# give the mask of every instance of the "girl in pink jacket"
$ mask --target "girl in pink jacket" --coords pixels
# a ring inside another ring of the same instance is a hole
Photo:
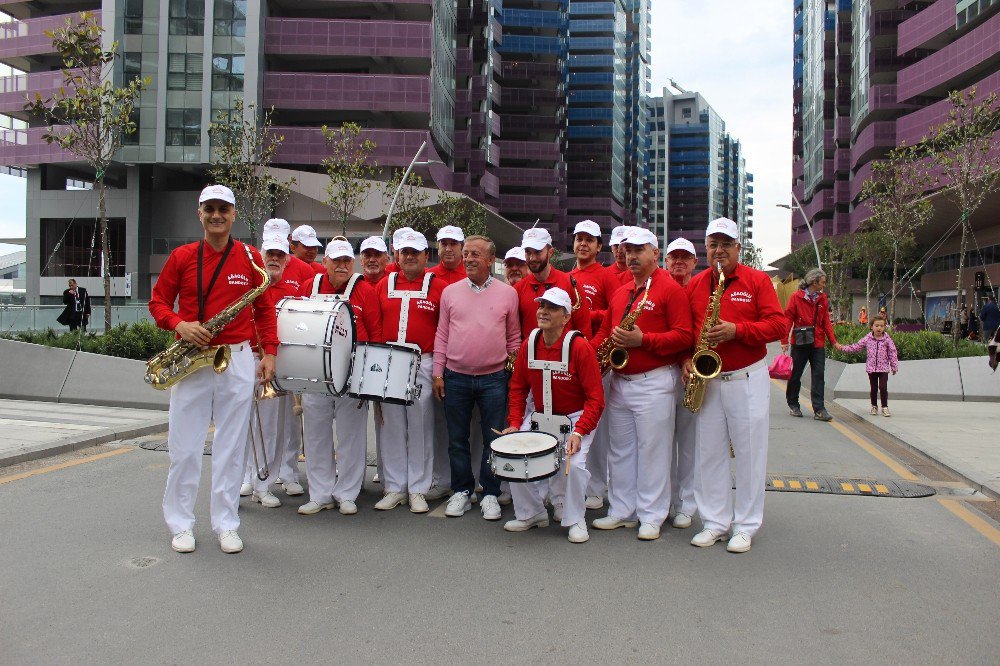
[[[886,319],[877,316],[870,324],[871,332],[855,343],[847,345],[835,344],[836,349],[845,352],[855,352],[865,349],[867,354],[866,367],[870,383],[871,415],[878,415],[878,409],[876,400],[877,392],[881,399],[882,415],[886,417],[891,416],[887,403],[888,399],[887,386],[888,375],[890,371],[894,376],[898,370],[898,357],[897,350],[893,341],[886,331]]]

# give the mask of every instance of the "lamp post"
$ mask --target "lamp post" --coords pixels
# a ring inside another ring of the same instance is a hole
[[[403,187],[415,166],[428,166],[432,164],[445,164],[437,160],[432,160],[420,162],[417,161],[425,148],[427,143],[425,140],[421,145],[411,161],[404,174],[391,201],[387,214],[382,236],[387,239],[388,237],[388,231],[395,205]]]
[[[780,204],[776,204],[777,207],[799,211],[806,225],[815,251],[817,262],[817,268],[822,269],[822,263],[816,239],[812,227],[793,191],[791,196],[795,205]]]

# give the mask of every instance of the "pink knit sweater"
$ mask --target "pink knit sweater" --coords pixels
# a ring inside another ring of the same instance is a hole
[[[445,288],[442,294],[439,320],[435,339],[433,376],[442,376],[445,367],[459,373],[471,375],[491,374],[503,369],[508,353],[518,349],[521,341],[518,296],[512,287],[494,278],[487,289],[480,291],[473,290],[468,279],[463,279]]]
[[[843,346],[843,351],[850,352],[855,352],[865,349],[867,354],[866,367],[866,372],[870,373],[877,372],[898,372],[898,359],[897,350],[891,337],[886,333],[880,338],[876,338],[870,332],[856,343]]]

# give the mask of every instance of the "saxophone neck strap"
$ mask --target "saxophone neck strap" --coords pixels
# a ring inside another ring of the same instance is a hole
[[[552,397],[552,372],[569,372],[570,351],[573,341],[581,332],[573,330],[566,333],[561,350],[561,357],[559,361],[541,360],[536,359],[536,349],[538,340],[541,335],[541,329],[536,328],[528,336],[528,369],[542,370],[542,413],[548,416],[552,415],[553,402]]]
[[[205,304],[225,264],[234,245],[234,240],[230,237],[227,244],[208,284],[207,288],[203,288],[203,270],[204,252],[205,240],[199,242],[197,261],[197,272],[198,322],[205,322]],[[252,263],[252,257],[247,249],[248,256],[250,256]]]
[[[424,299],[428,298],[430,282],[436,276],[429,271],[424,274],[421,290],[397,290],[396,286],[399,273],[395,272],[388,275],[387,292],[388,298],[401,300],[396,343],[405,343],[408,326],[409,309],[411,299]]]

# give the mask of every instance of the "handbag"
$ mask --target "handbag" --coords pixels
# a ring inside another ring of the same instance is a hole
[[[769,368],[769,376],[774,379],[789,380],[792,374],[792,369],[793,365],[791,357],[787,353],[783,353],[774,359]]]
[[[793,345],[799,347],[810,347],[814,346],[815,340],[815,325],[796,327],[792,328]],[[817,296],[814,317],[814,323],[818,321],[819,303],[819,296]]]

